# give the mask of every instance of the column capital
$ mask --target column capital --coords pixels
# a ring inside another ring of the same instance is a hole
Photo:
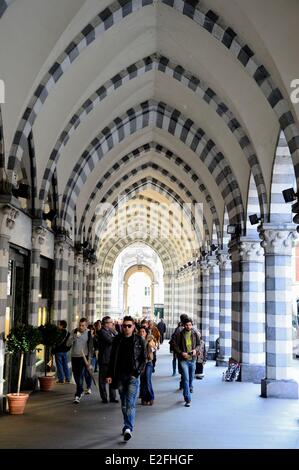
[[[293,224],[280,225],[268,224],[264,224],[258,227],[260,239],[262,240],[261,245],[265,250],[265,254],[278,255],[287,256],[291,256],[294,243],[295,240],[298,239],[299,235],[296,229]]]
[[[207,257],[207,262],[210,269],[214,269],[218,267],[219,263],[219,262],[216,256],[215,255],[211,255]]]
[[[32,248],[36,250],[41,250],[41,246],[45,243],[46,233],[47,235],[47,230],[42,226],[33,226],[32,231]]]
[[[209,276],[210,268],[207,260],[201,260],[200,263],[200,267],[203,274],[207,276],[208,274]]]
[[[240,250],[239,248],[241,259],[242,261],[263,262],[263,256],[264,254],[260,243],[258,240],[254,240],[246,239],[242,237],[240,240]]]
[[[228,251],[221,251],[219,250],[217,254],[218,264],[219,262],[220,269],[231,269],[231,260],[230,255]]]
[[[0,205],[0,231],[1,235],[11,236],[10,235],[10,231],[14,228],[16,219],[19,215],[19,210],[16,209],[16,208],[9,204],[2,204],[4,205]]]

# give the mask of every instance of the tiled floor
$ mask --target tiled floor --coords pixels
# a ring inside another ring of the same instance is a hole
[[[136,426],[133,438],[125,445],[120,434],[122,424],[120,404],[103,405],[96,390],[92,395],[84,397],[80,405],[72,405],[74,385],[56,385],[54,392],[42,393],[38,392],[31,396],[23,416],[1,416],[0,421],[0,448],[26,448],[89,449],[93,448],[116,449],[163,449],[206,449],[223,448],[290,449],[299,448],[299,402],[295,400],[260,399],[260,386],[255,384],[222,382],[222,369],[214,367],[214,363],[209,363],[206,368],[206,378],[202,381],[195,380],[193,399],[191,408],[185,408],[181,392],[177,391],[178,385],[178,377],[171,377],[171,356],[168,352],[168,346],[165,342],[158,355],[158,361],[154,381],[156,399],[153,407],[144,407],[138,404]]]

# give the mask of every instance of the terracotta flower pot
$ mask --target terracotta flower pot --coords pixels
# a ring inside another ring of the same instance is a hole
[[[15,393],[11,393],[6,395],[8,402],[9,409],[9,413],[15,415],[19,415],[24,413],[24,409],[28,399],[29,395],[30,394],[22,393],[19,394]]]
[[[48,391],[52,390],[53,387],[55,382],[55,377],[51,376],[41,376],[37,379],[39,379],[40,387],[40,391]]]

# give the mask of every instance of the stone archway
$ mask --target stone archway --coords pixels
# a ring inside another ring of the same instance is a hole
[[[125,273],[124,278],[124,308],[126,313],[128,310],[128,302],[129,284],[129,280],[131,276],[137,273],[143,273],[149,277],[151,281],[151,293],[150,291],[151,299],[151,318],[155,317],[154,316],[154,292],[155,280],[155,276],[153,272],[148,266],[142,265],[134,265],[129,268]]]

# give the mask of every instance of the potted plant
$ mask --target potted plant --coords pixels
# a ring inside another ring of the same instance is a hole
[[[6,395],[7,397],[10,414],[23,414],[25,406],[29,396],[27,393],[20,393],[22,373],[23,372],[24,354],[27,353],[33,352],[41,340],[40,333],[37,327],[31,326],[33,325],[17,324],[10,332],[7,338],[7,348],[9,352],[20,355],[17,390],[17,393],[10,393]]]
[[[42,325],[38,328],[40,332],[41,336],[41,342],[44,346],[44,376],[39,376],[40,388],[41,391],[48,391],[52,389],[56,378],[52,375],[47,375],[47,371],[48,361],[51,354],[51,350],[59,341],[61,337],[61,332],[58,327],[58,326],[52,323],[47,323],[44,325]]]

